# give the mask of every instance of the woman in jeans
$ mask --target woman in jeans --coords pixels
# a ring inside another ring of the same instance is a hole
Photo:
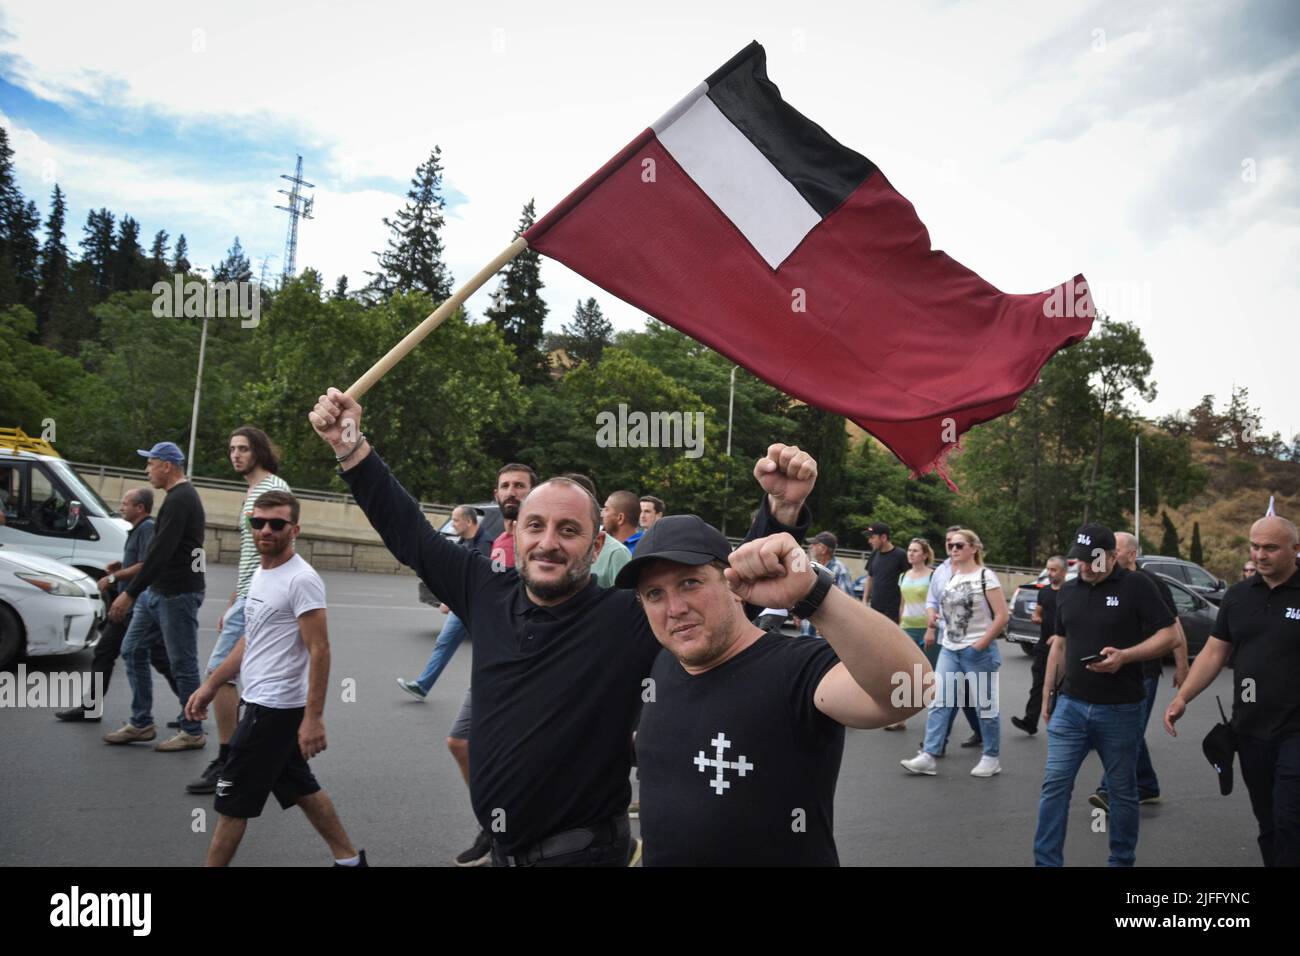
[[[927,540],[914,537],[908,545],[906,556],[911,567],[898,578],[901,595],[900,626],[913,639],[926,655],[933,669],[937,661],[938,648],[935,644],[927,649],[924,639],[929,617],[925,607],[932,575],[931,568],[934,558],[934,552]],[[883,727],[887,731],[905,729],[907,723],[901,722]]]
[[[945,630],[935,674],[934,698],[928,712],[926,734],[922,750],[914,757],[900,762],[912,774],[935,775],[937,755],[942,752],[952,712],[964,703],[973,703],[978,709],[983,741],[982,757],[970,774],[986,778],[1001,772],[999,756],[1000,730],[997,672],[1002,662],[995,642],[1009,622],[1009,611],[997,576],[983,566],[982,542],[974,532],[964,528],[950,533],[947,539],[953,574],[941,597]],[[933,643],[933,622],[925,635]]]

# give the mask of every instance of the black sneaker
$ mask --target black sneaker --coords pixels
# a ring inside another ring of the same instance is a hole
[[[1158,792],[1141,790],[1139,792],[1139,804],[1153,804],[1160,802],[1160,796]]]
[[[366,857],[366,851],[363,849],[358,852],[360,858],[358,863],[352,866],[345,866],[337,862],[333,864],[334,867],[343,868],[355,868],[368,867],[368,863]]]
[[[208,794],[215,793],[218,780],[226,763],[219,757],[212,760],[197,779],[186,785],[186,792],[193,794]]]
[[[1093,793],[1088,799],[1089,804],[1094,807],[1102,810],[1108,813],[1109,809],[1108,793],[1101,791]]]
[[[973,734],[959,745],[963,748],[970,748],[982,746],[982,738],[977,734]]]
[[[103,716],[90,716],[84,707],[78,706],[55,712],[56,719],[67,722],[100,722]]]
[[[1035,735],[1037,731],[1037,724],[1031,724],[1027,719],[1016,716],[1012,716],[1010,720],[1013,726],[1031,736]]]
[[[491,839],[485,830],[480,829],[472,846],[457,856],[454,862],[457,867],[474,867],[482,865],[490,861],[492,844]]]

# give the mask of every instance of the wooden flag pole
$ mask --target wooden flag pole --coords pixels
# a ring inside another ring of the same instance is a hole
[[[457,290],[423,321],[406,335],[363,375],[351,385],[346,394],[354,399],[360,399],[390,370],[460,306],[471,295],[476,291],[505,265],[527,248],[527,240],[521,236]]]

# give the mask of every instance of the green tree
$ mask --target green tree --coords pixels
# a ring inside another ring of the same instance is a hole
[[[541,294],[543,284],[540,278],[541,255],[532,249],[525,249],[499,271],[500,283],[492,295],[492,304],[484,314],[501,332],[504,340],[514,351],[516,358],[515,367],[523,384],[532,385],[544,381],[548,374],[548,365],[543,350],[544,326],[548,308]],[[515,234],[516,238],[533,225],[535,218],[534,202],[531,198],[524,208]]]
[[[105,208],[89,212],[80,243],[82,251],[81,261],[86,265],[94,297],[94,304],[102,302],[112,290],[112,281],[114,273],[114,258],[116,247],[114,214]]]
[[[1179,536],[1176,528],[1166,511],[1161,511],[1161,520],[1163,533],[1160,548],[1160,555],[1177,558],[1181,557]]]
[[[213,281],[232,281],[241,282],[250,280],[252,276],[251,264],[241,245],[240,239],[237,235],[222,262],[212,267],[212,275]]]
[[[156,282],[168,280],[172,274],[167,261],[167,249],[169,237],[166,231],[160,229],[155,235],[151,245],[148,262],[146,283],[150,288]]]
[[[391,231],[386,250],[375,253],[378,259],[378,271],[365,273],[373,279],[367,289],[383,298],[398,292],[426,293],[436,303],[446,299],[452,291],[452,275],[443,262],[443,244],[439,233],[444,223],[445,198],[442,194],[442,170],[440,149],[435,145],[428,159],[418,167],[407,194],[408,202],[392,219],[386,218],[382,222]]]
[[[180,234],[175,245],[171,269],[173,273],[185,274],[189,272],[192,266],[188,257],[188,246],[186,238],[184,234]]]
[[[53,418],[58,426],[60,439],[72,432],[64,426],[68,423],[69,398],[86,377],[77,361],[34,343],[36,320],[31,311],[22,306],[12,306],[0,312],[0,408],[3,412],[3,425],[21,427],[30,434],[41,434],[45,418]]]
[[[70,265],[65,233],[66,211],[65,197],[56,183],[51,199],[51,208],[46,223],[46,240],[41,252],[40,285],[36,311],[38,335],[43,344],[50,345],[58,341],[61,333],[60,326],[66,323],[70,291]]]
[[[577,361],[585,361],[593,364],[598,363],[604,350],[610,343],[613,331],[612,324],[604,316],[595,298],[588,298],[585,303],[581,301],[577,303],[572,322],[563,326],[560,341],[570,357]]]
[[[140,243],[140,227],[138,221],[128,215],[124,215],[119,224],[117,240],[113,255],[111,287],[113,291],[129,292],[145,288],[147,284],[148,270],[143,250]]]

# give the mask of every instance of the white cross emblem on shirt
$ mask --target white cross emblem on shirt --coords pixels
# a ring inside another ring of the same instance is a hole
[[[744,777],[748,771],[754,769],[755,765],[749,762],[744,755],[740,755],[736,761],[728,761],[724,759],[724,751],[733,744],[727,739],[723,731],[710,741],[717,754],[713,759],[707,758],[704,751],[700,750],[693,762],[701,772],[706,772],[710,766],[716,769],[716,774],[708,784],[714,788],[717,795],[722,795],[725,790],[731,788],[731,781],[724,779],[724,771],[728,769],[737,770],[740,777]]]

